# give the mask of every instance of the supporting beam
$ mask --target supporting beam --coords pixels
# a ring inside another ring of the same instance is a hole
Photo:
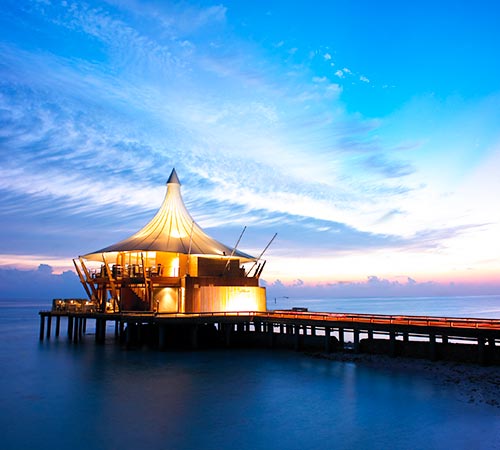
[[[78,266],[75,259],[73,259],[74,266],[81,283],[85,290],[89,299],[89,300],[93,300],[92,298],[92,294],[82,274],[81,270]]]
[[[92,293],[92,299],[96,301],[98,300],[98,293],[91,276],[82,258],[80,256],[79,260],[82,268],[85,275],[85,280],[88,285],[91,289]]]

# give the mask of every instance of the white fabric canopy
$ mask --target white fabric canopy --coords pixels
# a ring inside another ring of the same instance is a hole
[[[234,249],[217,241],[206,234],[193,219],[185,207],[180,191],[180,183],[174,168],[167,182],[167,190],[165,198],[159,210],[150,222],[137,232],[128,238],[117,243],[83,256],[85,258],[91,260],[102,260],[102,254],[125,252],[166,252],[217,257],[230,257]],[[239,259],[243,262],[256,261],[254,257],[236,250],[233,257]]]

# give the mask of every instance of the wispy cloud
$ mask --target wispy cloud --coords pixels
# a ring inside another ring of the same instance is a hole
[[[235,34],[228,9],[223,4],[208,7],[129,0],[101,4],[51,3],[20,7],[24,19],[9,24],[17,34],[27,36],[26,40],[3,39],[0,49],[0,144],[4,150],[0,155],[0,212],[5,220],[1,227],[12,237],[0,250],[7,255],[22,247],[23,216],[40,225],[38,242],[30,243],[42,254],[49,254],[47,234],[56,227],[67,253],[75,253],[82,235],[75,231],[83,224],[105,241],[136,230],[161,202],[165,181],[172,166],[178,169],[188,207],[204,227],[229,227],[228,223],[250,224],[267,233],[273,227],[280,229],[286,254],[304,250],[299,241],[306,238],[310,252],[326,249],[331,256],[337,251],[413,247],[419,239],[432,247],[473,231],[464,226],[487,221],[465,218],[446,226],[447,214],[424,215],[425,197],[443,195],[422,173],[428,170],[430,133],[393,138],[387,118],[366,118],[346,107],[345,96],[350,84],[372,89],[369,79],[357,72],[358,68],[339,61],[334,73],[332,52],[326,47],[316,51],[291,49],[286,36],[273,40],[272,51],[284,57],[272,59],[254,41]],[[389,120],[404,130],[406,112],[402,110]],[[432,223],[440,215],[439,228]],[[437,230],[430,238],[425,231]],[[454,206],[453,219],[460,213]],[[441,236],[437,229],[448,230]]]

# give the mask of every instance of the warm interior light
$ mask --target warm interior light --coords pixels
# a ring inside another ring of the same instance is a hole
[[[171,274],[172,277],[176,277],[179,276],[179,258],[177,257],[172,259]]]
[[[213,312],[217,311],[224,312],[253,311],[266,311],[266,299],[265,288],[261,287],[249,286],[245,287],[241,286],[200,286],[199,301],[194,304],[193,311],[208,312]]]
[[[155,303],[155,311],[162,313],[170,313],[178,311],[178,289],[174,288],[162,288],[158,289],[155,289],[154,297]]]
[[[258,291],[250,288],[241,287],[241,288],[235,287],[233,288],[234,292],[230,296],[226,304],[226,311],[254,311],[259,310],[259,298]]]

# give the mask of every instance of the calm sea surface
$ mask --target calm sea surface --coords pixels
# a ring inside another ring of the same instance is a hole
[[[384,371],[355,364],[322,360],[291,352],[255,350],[240,351],[159,352],[144,350],[126,351],[115,346],[111,338],[105,346],[96,346],[91,335],[76,347],[65,339],[65,321],[59,340],[38,342],[39,310],[48,308],[50,302],[0,300],[0,449],[121,449],[344,449],[500,449],[500,409],[482,404],[469,404],[460,396],[456,386],[446,386],[416,374]],[[500,297],[448,298],[319,300],[276,299],[276,307],[304,306],[311,310],[488,317],[500,318]],[[269,307],[275,306],[272,298]]]

